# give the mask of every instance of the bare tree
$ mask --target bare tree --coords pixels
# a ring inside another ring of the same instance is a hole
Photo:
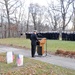
[[[27,21],[26,32],[28,32],[29,28],[29,20],[30,14],[28,10],[28,16]]]
[[[0,29],[1,33],[0,31],[1,38],[2,38],[6,37],[6,28],[4,22],[4,17],[3,8],[0,8],[0,12],[1,10],[0,15]],[[3,5],[0,6],[3,7]],[[4,33],[4,34],[3,35],[3,33]]]
[[[56,8],[58,7],[54,6],[53,2],[52,4],[49,4],[48,11],[48,16],[47,14],[46,18],[48,21],[50,26],[50,30],[51,29],[55,31],[57,30],[59,23],[57,22],[61,19],[60,18],[59,12],[55,12],[57,11],[53,9],[58,9]]]
[[[0,3],[4,5],[6,9],[6,14],[8,22],[8,37],[10,37],[10,28],[11,27],[10,24],[11,26],[10,22],[11,24],[10,19],[10,15],[12,15],[16,8],[18,8],[20,5],[20,1],[16,0],[12,1],[14,0],[2,0],[4,1],[0,1]]]
[[[42,31],[42,27],[43,29],[42,24],[44,26],[46,21],[45,20],[46,7],[45,6],[41,6],[39,9],[37,20],[37,26],[38,32]]]
[[[66,23],[67,13],[69,16],[69,9],[73,2],[73,0],[60,0],[61,10],[62,22],[62,30],[64,31],[66,27],[69,23],[70,22],[73,15],[73,11],[69,17],[68,21]]]
[[[59,33],[61,34],[59,36],[62,39],[62,30],[64,31],[68,25],[71,20],[71,19],[73,15],[73,11],[71,9],[72,8],[72,4],[74,0],[58,0],[59,4],[58,5],[54,5],[52,1],[52,4],[49,4],[49,8],[51,8],[51,10],[49,11],[50,18],[52,19],[50,20],[51,22],[50,23],[52,23],[52,25],[54,27],[54,29],[58,26],[58,23],[60,26],[59,26]],[[54,15],[52,16],[52,14]],[[61,22],[59,22],[60,20]],[[59,23],[61,23],[60,25]],[[53,5],[51,6],[51,5]],[[58,16],[60,16],[58,17]],[[53,12],[52,12],[53,11]],[[54,13],[54,14],[53,13]],[[57,21],[58,21],[58,22]]]
[[[23,11],[22,10],[22,5],[18,10],[16,9],[16,11],[14,13],[14,20],[15,18],[14,22],[15,20],[15,24],[17,35],[18,37],[19,35],[20,23],[22,19],[23,15],[22,16]],[[17,13],[19,9],[19,12],[17,16]],[[22,27],[21,26],[21,28],[22,28]],[[21,31],[22,31],[22,30],[21,29]]]
[[[31,13],[33,21],[35,31],[36,29],[37,31],[36,23],[37,13],[38,9],[38,5],[36,4],[37,5],[31,4],[30,3],[29,12]]]
[[[73,5],[73,20],[74,32],[75,30],[75,0],[74,0]]]
[[[0,28],[1,26],[1,33],[3,39],[3,15],[1,15],[1,23]]]
[[[54,5],[52,1],[51,4],[49,4],[49,8],[51,8],[52,10],[51,9],[49,13],[50,13],[51,16],[51,19],[52,19],[52,15],[54,13],[54,18],[53,19],[56,20],[56,15],[55,15],[56,13],[59,13],[58,15],[60,15],[60,18],[62,22],[61,22],[61,27],[62,27],[62,29],[64,32],[65,28],[67,27],[70,21],[70,22],[73,15],[73,11],[71,9],[72,8],[72,4],[74,0],[58,0],[58,2],[59,4],[58,5]],[[52,20],[52,23],[54,23],[53,20]],[[55,24],[57,21],[55,21]],[[55,13],[54,12],[55,11]],[[54,27],[56,27],[54,26]],[[54,11],[53,10],[54,10]],[[53,12],[52,11],[53,11]],[[52,12],[52,13],[51,12]],[[54,24],[53,24],[54,25]]]
[[[41,28],[40,28],[44,21],[44,15],[45,9],[44,11],[45,7],[44,6],[40,6],[37,4],[30,4],[29,11],[32,17],[32,21],[34,25],[34,29],[39,31],[38,32],[42,31],[41,30]]]

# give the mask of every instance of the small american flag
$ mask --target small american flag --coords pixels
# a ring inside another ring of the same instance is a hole
[[[17,60],[17,64],[21,65],[19,64],[21,64],[21,59],[19,55],[18,54]]]
[[[15,56],[14,58],[14,53],[12,53],[12,58],[14,61]]]

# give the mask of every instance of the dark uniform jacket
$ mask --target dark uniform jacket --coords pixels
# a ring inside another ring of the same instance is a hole
[[[38,42],[37,35],[33,33],[32,35],[31,33],[31,39],[30,37],[31,43],[32,45],[36,45],[37,40]]]

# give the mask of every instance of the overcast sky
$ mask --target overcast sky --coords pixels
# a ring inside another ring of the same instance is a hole
[[[58,3],[57,0],[23,0],[27,6],[31,3],[34,3],[32,4],[37,3],[42,6],[48,6],[48,3],[51,3],[53,1],[56,5]]]
[[[27,6],[28,5],[31,3],[38,3],[40,5],[45,5],[46,7],[47,3],[47,0],[27,0],[25,1]]]

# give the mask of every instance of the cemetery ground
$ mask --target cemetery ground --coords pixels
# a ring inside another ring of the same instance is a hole
[[[8,64],[6,62],[6,58],[5,60],[6,56],[6,53],[1,53],[0,56],[0,74],[3,75],[75,75],[75,70],[68,69],[53,65],[47,63],[32,59],[24,57],[24,65],[21,67],[17,67],[16,62],[16,55],[15,58],[14,63]],[[48,53],[50,51],[54,52],[58,49],[61,50],[59,49],[63,50],[68,51],[66,50],[70,51],[74,51],[75,49],[75,42],[73,41],[66,41],[52,40],[47,40],[47,47]],[[11,46],[20,48],[24,48],[29,50],[30,48],[30,40],[29,39],[21,38],[8,38],[6,39],[0,39],[0,44],[7,45],[7,46]]]
[[[10,64],[7,64],[6,61],[6,53],[1,53],[0,56],[0,75],[75,75],[75,70],[68,69],[64,68],[54,65],[49,64],[47,63],[32,59],[25,57],[24,58],[24,62],[23,66],[18,67],[16,64],[16,56],[15,54],[14,61],[14,62]]]

